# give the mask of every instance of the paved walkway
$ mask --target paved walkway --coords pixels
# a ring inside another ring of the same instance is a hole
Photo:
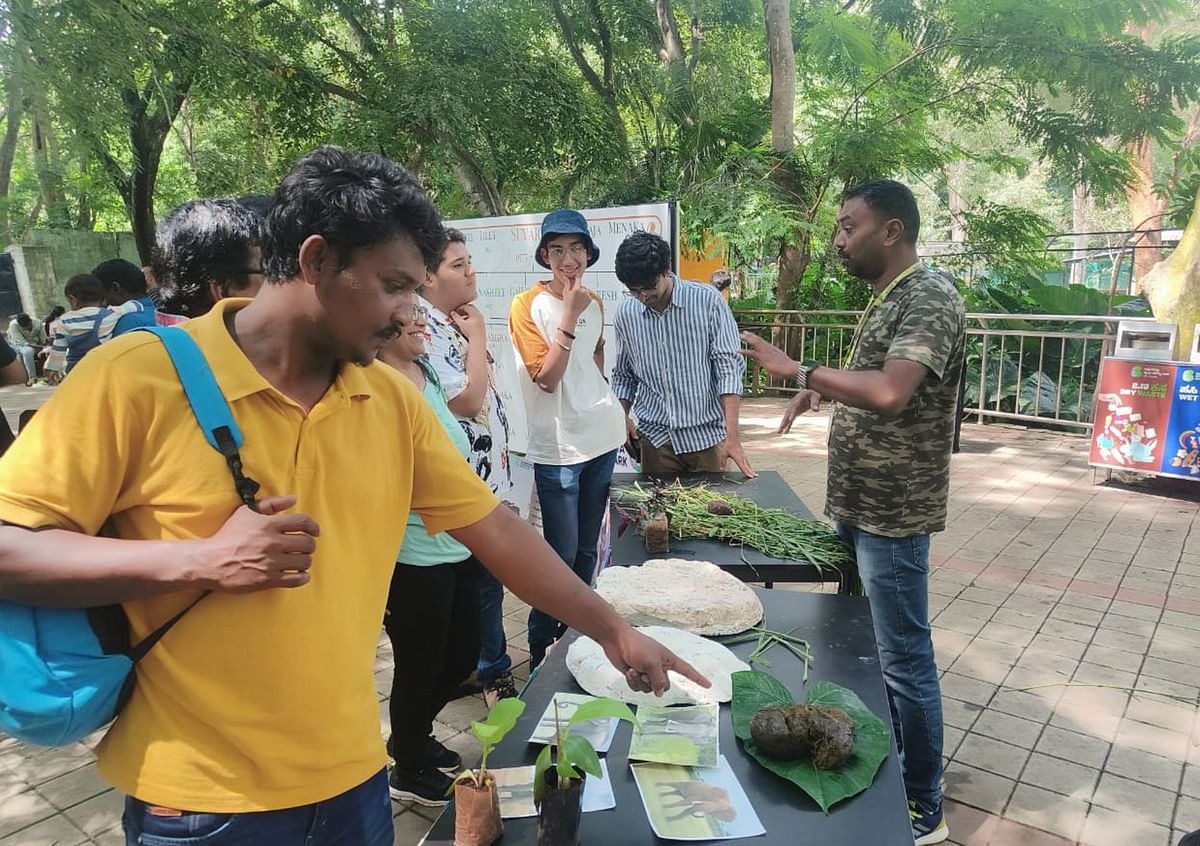
[[[949,530],[935,538],[931,601],[945,704],[948,810],[953,842],[962,846],[1173,846],[1185,831],[1200,828],[1200,678],[1195,657],[1200,649],[1200,549],[1187,543],[1200,507],[1200,487],[1156,483],[1127,487],[1093,485],[1082,438],[1009,427],[967,425],[963,432],[963,452],[955,457]],[[97,777],[87,744],[40,752],[0,739],[0,846],[120,845],[120,799]],[[779,470],[813,511],[820,511],[824,495],[826,418],[803,418],[786,438],[772,435],[782,407],[778,400],[753,400],[745,406],[743,427],[758,468]],[[480,697],[454,701],[440,714],[436,734],[470,761],[479,754],[467,726],[485,712]],[[417,844],[436,814],[425,808],[396,806],[397,845]],[[509,598],[506,624],[519,678],[527,671],[523,605]],[[38,389],[0,390],[0,403],[11,416],[45,394]],[[392,664],[385,640],[376,663],[383,726]]]

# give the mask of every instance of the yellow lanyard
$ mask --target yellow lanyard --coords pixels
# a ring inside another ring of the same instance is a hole
[[[853,337],[851,346],[843,364],[843,369],[849,369],[857,352],[860,341],[867,322],[877,307],[884,302],[896,287],[900,283],[913,274],[919,268],[919,263],[915,263],[901,272],[896,277],[885,289],[872,297],[861,316]]]

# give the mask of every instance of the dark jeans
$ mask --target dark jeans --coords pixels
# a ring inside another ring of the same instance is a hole
[[[282,846],[392,846],[395,837],[386,770],[382,770],[366,782],[333,798],[314,804],[283,810],[229,814],[183,812],[180,816],[163,816],[150,813],[151,805],[132,797],[126,797],[123,821],[127,846]]]
[[[462,562],[431,566],[396,565],[391,583],[384,626],[392,645],[395,665],[389,707],[395,760],[399,769],[413,771],[425,768],[426,743],[432,732],[434,718],[452,697],[459,684],[466,679],[478,661],[480,614],[479,593],[481,566],[473,557]]]
[[[481,567],[480,594],[480,641],[479,656],[476,672],[477,680],[485,687],[511,672],[512,660],[508,653],[507,643],[503,622],[503,608],[504,586],[488,571]]]
[[[535,464],[534,475],[541,511],[544,537],[569,567],[586,583],[592,584],[595,576],[598,538],[605,513],[616,454],[614,450],[587,462],[564,466]],[[531,648],[548,646],[565,631],[565,626],[547,614],[532,609],[529,616],[529,643]]]
[[[870,604],[878,650],[889,699],[894,734],[900,755],[907,796],[932,809],[940,806],[943,740],[942,700],[929,620],[928,587],[930,535],[899,538],[883,537],[843,523],[837,523],[837,534],[855,549],[857,565]]]

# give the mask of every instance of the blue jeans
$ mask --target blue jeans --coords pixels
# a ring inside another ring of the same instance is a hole
[[[900,538],[883,537],[843,523],[835,524],[838,535],[855,550],[857,565],[871,608],[878,650],[888,694],[894,733],[899,751],[907,795],[931,809],[940,806],[943,740],[942,702],[929,621],[928,588],[930,535],[922,535]]]
[[[386,769],[381,771],[366,782],[339,795],[319,803],[283,810],[230,814],[185,812],[178,816],[162,816],[150,813],[151,805],[132,797],[126,798],[123,820],[127,846],[269,846],[393,846],[395,836]]]
[[[597,562],[597,543],[607,504],[610,484],[616,458],[616,449],[596,458],[574,465],[554,465],[534,464],[534,478],[541,511],[544,537],[569,567],[586,583],[593,584]],[[547,614],[532,609],[529,616],[528,640],[532,651],[536,647],[546,647],[565,632],[565,626]]]
[[[503,625],[503,604],[504,586],[488,571],[483,568],[480,584],[480,643],[479,658],[476,670],[477,681],[486,686],[511,672],[512,660],[508,653],[506,637]]]

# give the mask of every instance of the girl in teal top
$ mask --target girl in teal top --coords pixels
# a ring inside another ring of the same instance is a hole
[[[431,536],[418,516],[410,512],[390,587],[384,626],[392,644],[395,664],[389,708],[392,733],[387,747],[396,764],[388,776],[392,798],[433,806],[445,805],[452,782],[448,775],[461,768],[461,758],[432,737],[433,720],[477,664],[479,651],[481,566],[465,547],[444,533]],[[410,321],[402,321],[402,332],[379,352],[379,359],[412,381],[430,404],[466,462],[471,450],[466,434],[451,411],[434,370],[425,360],[426,314],[418,308]]]

